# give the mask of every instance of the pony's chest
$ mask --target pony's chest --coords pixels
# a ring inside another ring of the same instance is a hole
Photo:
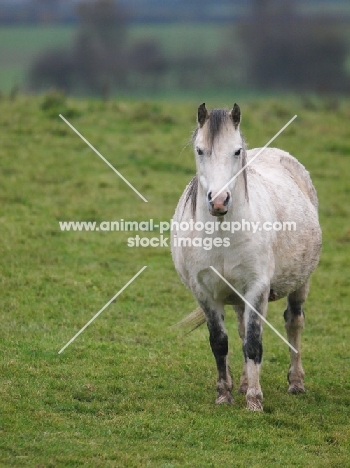
[[[217,292],[218,296],[228,296],[232,295],[232,289],[227,286],[224,281],[217,276],[211,267],[213,267],[231,284],[241,290],[243,289],[247,281],[256,277],[257,273],[256,269],[257,265],[256,261],[250,261],[248,256],[229,250],[225,251],[219,250],[211,250],[208,254],[199,256],[195,262],[188,262],[187,267],[191,273],[190,276],[197,282],[206,289]]]
[[[220,237],[210,236],[211,237],[192,238],[191,248],[186,248],[184,256],[188,268],[192,271],[200,271],[210,266],[218,267],[225,270],[225,275],[229,275],[233,279],[237,276],[242,275],[246,276],[260,268],[264,267],[269,257],[269,250],[263,242],[257,244],[258,236],[250,236],[246,234],[238,233],[225,233],[224,235],[221,233]],[[195,246],[197,240],[199,246]]]

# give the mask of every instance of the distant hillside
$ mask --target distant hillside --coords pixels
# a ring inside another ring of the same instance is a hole
[[[247,14],[253,1],[237,0],[215,0],[173,0],[169,1],[159,0],[118,0],[128,12],[131,21],[141,23],[189,21],[194,22],[209,21],[222,22],[233,21],[238,17]],[[0,24],[29,23],[68,23],[77,21],[76,6],[83,0],[52,0],[48,1],[28,0],[1,0],[0,7]],[[308,0],[300,0],[296,3],[296,8],[302,13],[308,14],[323,13],[342,15],[350,15],[350,8],[348,0],[330,0],[326,1]]]

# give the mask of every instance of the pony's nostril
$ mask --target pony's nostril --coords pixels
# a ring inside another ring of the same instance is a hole
[[[230,195],[227,191],[227,196],[224,202],[224,206],[227,206],[229,202],[230,198]]]
[[[211,202],[212,198],[212,191],[208,192],[207,198],[208,196],[208,201]]]

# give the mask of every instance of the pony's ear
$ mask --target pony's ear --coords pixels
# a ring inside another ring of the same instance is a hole
[[[200,127],[203,127],[204,124],[209,117],[209,114],[205,106],[205,102],[198,107],[198,118],[197,116],[198,123]]]
[[[241,120],[241,114],[240,107],[235,103],[231,112],[230,113],[233,123],[236,129],[239,125]]]

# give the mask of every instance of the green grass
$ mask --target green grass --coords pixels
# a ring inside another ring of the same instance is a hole
[[[307,393],[298,397],[287,394],[288,349],[270,329],[265,328],[262,385],[265,399],[264,414],[247,413],[243,396],[235,395],[235,406],[214,406],[216,371],[205,327],[187,336],[168,328],[195,307],[195,301],[175,273],[168,248],[129,249],[125,244],[129,233],[103,232],[60,233],[58,220],[167,220],[172,216],[179,197],[195,169],[191,149],[182,151],[195,124],[196,105],[177,103],[68,100],[21,97],[13,101],[0,100],[1,216],[0,266],[1,270],[0,467],[229,467],[332,467],[347,466],[349,458],[349,379],[348,326],[350,239],[349,173],[350,169],[350,101],[337,102],[292,98],[253,101],[242,96],[239,102],[243,113],[242,129],[251,147],[264,145],[296,112],[299,118],[276,140],[276,145],[294,154],[310,171],[320,198],[320,216],[324,238],[322,260],[312,279],[310,296],[306,304],[306,326],[303,336],[303,356]],[[150,202],[145,204],[57,117],[60,111]],[[144,264],[149,268],[59,356],[58,351]],[[227,326],[229,331],[231,365],[236,384],[240,374],[242,358],[235,316],[228,310]],[[284,302],[271,303],[268,319],[283,333]],[[207,102],[208,108],[234,102],[234,95],[224,102]]]

